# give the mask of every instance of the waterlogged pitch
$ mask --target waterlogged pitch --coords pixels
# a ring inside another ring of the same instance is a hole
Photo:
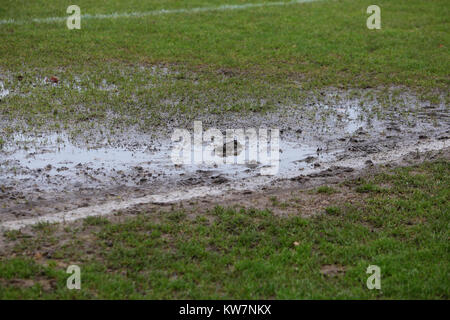
[[[285,0],[99,1],[48,1],[2,0],[0,12],[0,298],[299,299],[350,298],[377,299],[404,298],[449,299],[448,231],[450,115],[449,111],[450,27],[448,1]],[[187,305],[183,314],[215,315],[216,309]]]

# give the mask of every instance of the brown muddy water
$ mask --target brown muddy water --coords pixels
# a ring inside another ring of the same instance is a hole
[[[380,115],[369,107],[363,108],[355,101],[345,101],[335,105],[312,105],[306,111],[291,107],[282,108],[275,113],[257,114],[246,117],[231,115],[219,119],[208,116],[198,119],[204,122],[204,129],[215,127],[224,132],[229,128],[275,128],[281,130],[279,172],[273,176],[262,176],[259,171],[264,164],[258,163],[209,165],[203,164],[174,165],[170,157],[173,146],[169,134],[175,128],[166,128],[157,135],[129,131],[114,137],[102,137],[95,134],[95,142],[71,136],[66,132],[35,134],[12,134],[5,142],[0,154],[0,227],[6,229],[16,229],[43,221],[52,222],[72,221],[91,215],[104,215],[146,203],[168,203],[206,196],[223,195],[235,191],[256,191],[266,187],[287,185],[298,177],[347,172],[370,165],[382,164],[400,160],[415,153],[447,149],[450,125],[448,109],[444,106],[436,107],[423,106],[406,115],[400,115],[395,110],[386,110]],[[7,95],[4,88],[0,87],[0,94]],[[185,127],[192,133],[192,124]]]

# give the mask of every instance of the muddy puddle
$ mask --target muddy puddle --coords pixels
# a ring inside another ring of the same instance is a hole
[[[86,147],[71,140],[66,134],[53,134],[35,137],[23,135],[14,135],[11,142],[4,146],[1,157],[1,173],[0,184],[8,186],[17,183],[22,191],[31,190],[37,188],[43,191],[51,191],[72,190],[78,187],[105,187],[115,184],[123,186],[150,186],[154,189],[179,185],[196,185],[210,182],[216,184],[220,184],[232,181],[237,181],[254,176],[260,175],[260,169],[268,164],[248,161],[248,143],[246,147],[247,154],[245,163],[236,165],[233,154],[224,158],[227,163],[218,163],[212,164],[200,163],[174,164],[171,157],[174,144],[169,140],[159,142],[157,146],[142,146],[130,150],[125,147],[97,146]],[[319,162],[332,160],[334,151],[318,151],[318,146],[280,140],[279,162],[276,176],[282,176],[291,171],[317,167]],[[204,143],[202,151],[192,147],[191,158],[197,153],[205,151],[208,144]],[[154,184],[159,183],[159,187]]]
[[[395,112],[380,117],[372,110],[347,101],[335,106],[323,105],[311,107],[309,114],[290,107],[281,113],[257,115],[250,119],[233,118],[220,121],[206,120],[205,127],[214,125],[224,132],[228,128],[266,127],[280,129],[279,158],[276,175],[261,175],[261,169],[266,165],[260,162],[239,164],[227,160],[227,164],[214,164],[194,163],[178,165],[173,162],[171,157],[174,144],[168,135],[133,134],[116,137],[94,138],[95,142],[88,142],[63,132],[36,135],[14,134],[7,138],[0,152],[0,223],[3,227],[14,228],[40,221],[68,221],[91,215],[102,215],[143,203],[166,203],[187,200],[208,195],[222,195],[232,191],[256,190],[293,180],[297,177],[320,175],[321,171],[334,175],[332,168],[340,168],[339,173],[375,163],[384,163],[400,159],[414,151],[421,152],[448,148],[449,118],[447,109],[423,110],[420,117],[414,114],[408,117],[399,118]],[[442,115],[438,118],[429,116],[430,112]],[[226,158],[237,156],[231,152]]]

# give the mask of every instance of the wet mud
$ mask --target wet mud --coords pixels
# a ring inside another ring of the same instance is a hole
[[[57,222],[74,220],[91,215],[104,215],[148,203],[161,204],[185,201],[201,197],[226,197],[233,194],[233,201],[244,203],[248,194],[275,187],[280,188],[307,183],[327,177],[345,178],[354,172],[376,165],[405,162],[424,153],[448,149],[450,130],[449,110],[446,106],[421,106],[406,114],[401,114],[394,108],[380,111],[375,105],[361,107],[357,100],[348,99],[334,105],[315,103],[300,108],[295,106],[282,107],[276,112],[246,115],[232,114],[224,116],[205,115],[196,120],[203,122],[204,129],[214,127],[225,133],[226,129],[241,128],[271,128],[280,130],[279,170],[274,176],[261,176],[262,163],[228,164],[211,165],[205,164],[175,165],[171,159],[171,154],[174,144],[170,135],[177,126],[176,122],[146,133],[130,130],[110,137],[93,132],[77,137],[65,132],[47,132],[39,134],[12,134],[4,143],[0,152],[0,227],[6,229],[15,229],[42,221]],[[218,152],[227,158],[236,156],[245,151],[243,146],[234,141],[225,141],[223,148],[219,147]],[[181,128],[193,131],[193,123]]]

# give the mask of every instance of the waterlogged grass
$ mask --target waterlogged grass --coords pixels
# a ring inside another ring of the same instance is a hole
[[[218,114],[231,111],[250,112],[274,110],[279,103],[287,105],[291,102],[301,100],[304,94],[298,90],[292,90],[284,85],[270,92],[269,86],[261,81],[251,81],[247,79],[236,79],[217,74],[213,75],[190,72],[181,67],[168,68],[161,65],[155,67],[147,66],[116,68],[100,73],[59,76],[59,84],[52,84],[43,80],[51,74],[44,76],[34,73],[23,74],[21,80],[13,78],[5,82],[10,86],[14,86],[16,91],[0,104],[0,110],[4,119],[8,119],[17,128],[20,124],[24,127],[46,128],[51,125],[56,129],[72,130],[78,126],[96,127],[100,124],[109,123],[105,127],[122,128],[137,125],[142,130],[165,124],[167,118],[177,117],[181,112],[188,122],[200,113],[209,113]],[[234,91],[237,85],[241,87],[239,92]]]
[[[179,298],[200,299],[204,298],[283,299],[315,298],[348,299],[356,298],[371,299],[411,298],[448,299],[450,295],[449,268],[449,235],[450,165],[448,161],[439,161],[414,167],[391,170],[370,178],[346,182],[354,191],[363,187],[364,195],[359,204],[332,205],[308,219],[297,216],[279,217],[269,211],[228,209],[219,207],[205,214],[179,211],[165,213],[143,212],[135,217],[118,217],[120,221],[101,218],[88,218],[82,224],[61,226],[57,231],[54,225],[40,226],[33,235],[26,232],[10,232],[4,235],[15,247],[0,260],[0,298],[133,298]],[[66,267],[72,264],[80,265],[82,286],[80,291],[66,289]],[[366,285],[368,265],[378,265],[381,269],[381,290],[368,290]]]

